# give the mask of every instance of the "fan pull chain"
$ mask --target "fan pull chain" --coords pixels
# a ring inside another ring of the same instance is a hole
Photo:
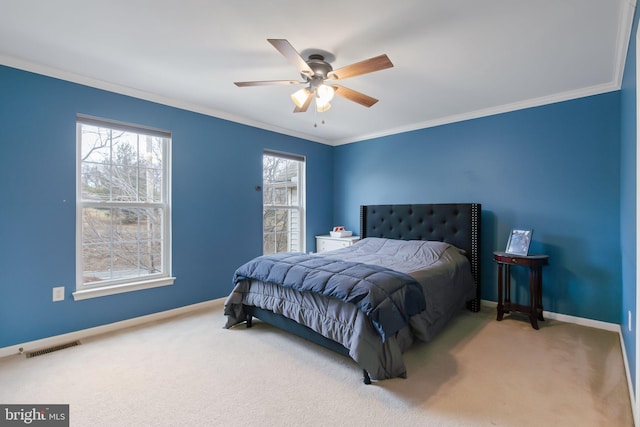
[[[317,118],[318,113],[316,109],[314,109],[314,120],[315,118],[314,124],[314,128],[316,128],[318,127]],[[323,119],[321,122],[322,126],[323,125],[325,124],[325,120]]]

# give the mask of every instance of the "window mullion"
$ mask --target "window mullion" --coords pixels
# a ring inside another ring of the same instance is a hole
[[[109,258],[110,266],[109,273],[110,271],[109,279],[113,279],[113,271],[115,267],[114,264],[114,258],[115,258],[113,245],[114,239],[113,232],[114,228],[113,223],[113,214],[111,214],[110,217],[110,225],[109,229],[110,235],[108,246],[109,246]],[[114,210],[110,209],[110,213]]]

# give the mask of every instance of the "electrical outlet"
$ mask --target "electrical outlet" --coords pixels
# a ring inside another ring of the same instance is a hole
[[[632,313],[629,309],[628,314],[628,331],[631,332],[632,330]]]
[[[63,286],[61,287],[54,287],[53,290],[53,302],[62,301],[63,301],[65,297],[64,292],[64,288]]]

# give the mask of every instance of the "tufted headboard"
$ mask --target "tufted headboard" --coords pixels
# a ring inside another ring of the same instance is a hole
[[[481,204],[473,203],[460,203],[458,204],[414,204],[392,205],[363,205],[360,209],[360,238],[371,237],[378,237],[405,240],[426,240],[446,242],[464,250],[470,262],[472,273],[476,286],[476,298],[468,303],[468,308],[476,313],[480,308],[480,228]]]

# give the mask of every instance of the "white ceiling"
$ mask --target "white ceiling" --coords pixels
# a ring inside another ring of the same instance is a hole
[[[121,0],[99,1],[75,0],[0,0],[0,64],[61,78],[327,144],[335,145],[620,89],[636,0],[324,0],[318,3],[287,0]],[[235,87],[233,81],[300,79],[296,70],[266,39],[285,38],[304,56],[316,50],[334,55],[334,69],[384,53],[393,61],[394,68],[342,80],[341,84],[381,100],[370,109],[338,97],[326,113],[307,112],[294,114],[290,94],[300,86]]]

